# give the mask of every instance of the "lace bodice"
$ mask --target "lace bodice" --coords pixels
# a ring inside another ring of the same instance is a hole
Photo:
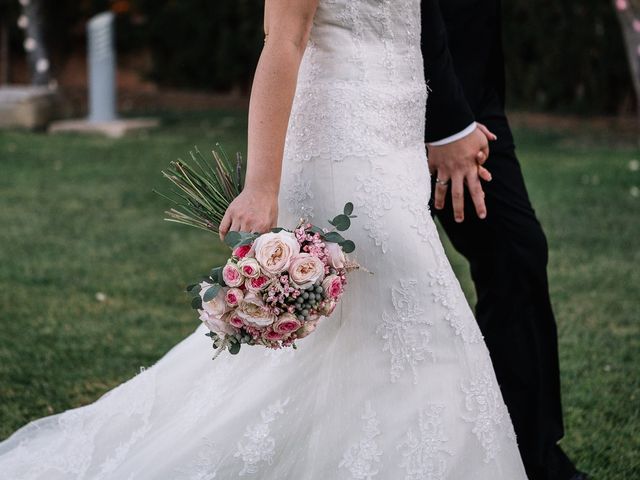
[[[311,35],[309,54],[303,64],[300,76],[300,82],[334,82],[338,80],[386,84],[423,84],[423,71],[420,47],[420,0],[320,0]]]

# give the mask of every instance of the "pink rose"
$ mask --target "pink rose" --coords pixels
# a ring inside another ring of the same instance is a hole
[[[225,301],[228,306],[232,307],[236,307],[244,297],[244,294],[242,290],[238,288],[231,288],[226,291],[225,297]]]
[[[240,328],[244,326],[244,322],[243,321],[235,312],[236,311],[231,311],[230,313],[229,311],[228,323],[233,326],[237,328]]]
[[[289,275],[293,283],[303,289],[307,288],[324,277],[324,263],[317,257],[308,253],[301,253],[292,258],[289,268]]]
[[[305,321],[301,328],[300,328],[296,331],[296,335],[299,339],[304,338],[310,334],[316,329],[318,321],[314,321]]]
[[[323,289],[327,298],[332,299],[336,299],[340,296],[343,291],[343,287],[341,279],[336,275],[328,275],[324,280],[322,284]]]
[[[249,244],[248,245],[244,245],[236,247],[231,254],[239,258],[244,258],[248,254],[252,247],[252,246],[253,245]]]
[[[286,335],[297,330],[301,327],[302,323],[293,315],[289,313],[283,313],[277,320],[273,327],[273,330],[284,335]]]
[[[244,298],[237,308],[235,312],[245,323],[258,327],[266,327],[273,324],[275,320],[275,318],[260,296],[250,292]]]
[[[255,278],[247,278],[245,281],[245,287],[251,292],[257,292],[261,290],[266,284],[269,280],[269,278],[263,275],[261,275]]]
[[[238,262],[238,267],[243,275],[246,277],[253,278],[260,276],[260,268],[259,264],[256,259],[252,258],[244,258]]]
[[[279,341],[283,339],[285,335],[270,329],[269,329],[264,332],[263,337],[265,339],[269,341],[270,342],[275,342]]]
[[[326,242],[327,256],[329,265],[334,268],[337,269],[343,268],[346,258],[343,251],[341,246],[339,244],[331,242]]]
[[[240,271],[236,265],[232,263],[227,263],[224,267],[222,273],[223,279],[226,285],[230,287],[238,287],[245,281]]]
[[[256,259],[262,268],[267,274],[276,275],[287,269],[293,256],[299,253],[300,249],[300,245],[294,234],[287,231],[283,230],[277,233],[269,232],[261,235],[254,241],[253,248]]]

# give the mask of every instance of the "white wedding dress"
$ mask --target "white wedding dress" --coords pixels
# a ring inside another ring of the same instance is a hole
[[[279,225],[293,227],[301,215],[322,226],[352,200],[357,217],[345,235],[357,243],[354,259],[375,273],[353,272],[343,300],[331,318],[322,320],[315,333],[299,342],[299,350],[266,351],[260,347],[246,347],[235,357],[225,353],[213,362],[211,344],[203,325],[153,365],[91,404],[32,422],[0,444],[0,476],[3,480],[40,479],[225,479],[238,478],[310,480],[372,479],[389,480],[519,480],[526,479],[509,415],[500,393],[485,344],[445,254],[428,209],[430,181],[423,141],[426,93],[420,49],[420,0],[321,0],[302,65],[287,140],[281,189]]]

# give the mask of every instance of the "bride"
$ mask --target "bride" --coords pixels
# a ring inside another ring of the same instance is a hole
[[[426,96],[420,45],[420,0],[266,0],[266,42],[255,76],[249,116],[248,171],[244,191],[228,208],[221,230],[264,231],[275,225],[294,226],[301,215],[322,224],[350,200],[355,204],[355,218],[349,235],[357,242],[356,260],[376,274],[354,274],[339,308],[293,351],[246,348],[235,358],[225,353],[212,363],[210,342],[202,325],[152,366],[89,405],[31,422],[0,444],[0,478],[5,479],[225,479],[240,477],[267,479],[378,479],[521,480],[526,478],[511,425],[483,339],[446,258],[427,206],[430,184],[423,138]]]

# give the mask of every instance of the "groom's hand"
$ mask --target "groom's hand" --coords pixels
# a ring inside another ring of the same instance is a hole
[[[462,222],[464,218],[464,184],[468,188],[478,216],[482,219],[486,217],[487,211],[484,199],[484,193],[480,180],[491,181],[491,173],[482,166],[489,156],[489,140],[497,140],[496,136],[480,123],[471,134],[448,144],[438,146],[428,145],[430,171],[437,179],[435,190],[434,205],[436,209],[444,208],[447,191],[451,189],[454,217],[457,222]]]

